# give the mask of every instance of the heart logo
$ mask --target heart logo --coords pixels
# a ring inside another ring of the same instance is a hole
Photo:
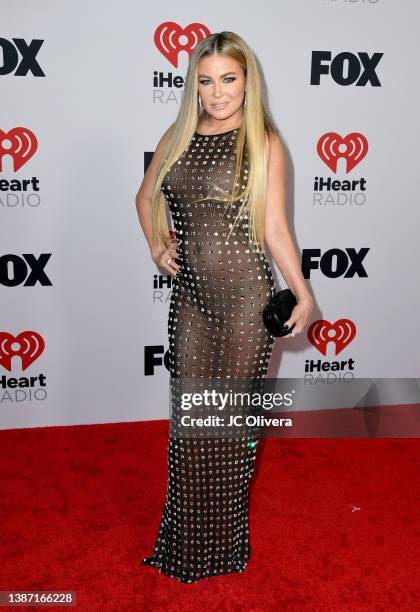
[[[210,30],[201,23],[193,23],[183,28],[174,22],[169,21],[161,24],[157,27],[154,33],[154,42],[157,48],[174,67],[178,69],[178,56],[181,51],[187,51],[189,58],[199,42],[211,34]]]
[[[45,343],[41,335],[34,331],[27,330],[16,336],[14,336],[6,332],[0,332],[0,364],[6,369],[12,371],[12,358],[17,355],[21,357],[22,370],[24,370],[32,364],[42,353],[45,347]]]
[[[356,326],[350,319],[340,319],[331,324],[328,320],[318,320],[313,322],[309,327],[307,332],[307,336],[312,345],[325,356],[327,352],[327,346],[329,342],[334,342],[336,347],[335,355],[337,355],[352,341],[356,334]]]
[[[321,136],[317,143],[317,151],[319,156],[330,169],[335,173],[337,172],[337,164],[340,157],[346,159],[346,173],[350,172],[366,156],[368,149],[368,142],[366,138],[363,134],[356,132],[350,133],[343,138],[338,133],[330,132]]]
[[[37,139],[34,133],[26,127],[16,127],[7,132],[0,130],[0,172],[3,172],[2,163],[2,159],[5,154],[11,155],[13,161],[13,168],[15,172],[21,168],[34,154],[38,147]],[[11,141],[7,143],[7,145],[5,141]]]

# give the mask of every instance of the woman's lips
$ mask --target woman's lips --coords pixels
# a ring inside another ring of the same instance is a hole
[[[223,108],[228,104],[226,103],[216,103],[218,104],[214,104],[213,107],[217,109],[221,109]]]

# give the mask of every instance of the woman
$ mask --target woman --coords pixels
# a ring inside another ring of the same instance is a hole
[[[289,328],[296,323],[290,337],[302,333],[313,307],[313,301],[301,272],[300,262],[287,225],[285,206],[285,168],[283,147],[262,102],[260,80],[254,55],[242,38],[230,31],[211,35],[199,43],[190,59],[184,93],[177,118],[160,140],[136,198],[139,219],[155,263],[174,277],[168,322],[170,378],[263,378],[266,374],[274,339],[262,323],[262,310],[275,291],[273,276],[264,249],[265,242],[298,302],[287,322]],[[182,582],[190,583],[206,577],[244,571],[250,556],[248,521],[248,485],[253,472],[257,446],[246,438],[178,439],[169,435],[167,495],[153,553],[141,561]],[[177,239],[170,241],[165,206],[167,201]]]

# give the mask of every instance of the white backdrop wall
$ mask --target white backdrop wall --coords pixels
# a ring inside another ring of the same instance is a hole
[[[1,429],[42,426],[168,418],[168,372],[162,360],[167,348],[168,280],[153,264],[137,218],[135,199],[148,160],[162,134],[177,115],[189,54],[181,48],[187,39],[182,31],[189,26],[198,37],[225,29],[237,32],[252,46],[260,66],[267,103],[285,144],[288,164],[287,197],[290,225],[303,261],[317,303],[311,320],[332,339],[322,348],[316,330],[291,339],[276,339],[269,375],[273,377],[305,377],[307,364],[345,361],[341,374],[363,377],[417,377],[419,373],[419,319],[418,262],[420,258],[418,191],[418,80],[420,4],[414,0],[339,1],[317,0],[240,1],[203,3],[181,0],[174,4],[158,0],[145,6],[134,0],[116,2],[47,0],[3,0],[1,4],[0,61],[1,106],[0,179],[1,250],[0,255],[0,425]],[[314,184],[316,177],[336,182],[337,189],[320,191]],[[174,33],[172,54],[164,54],[165,32]],[[350,330],[350,341],[342,346],[336,339],[341,329]],[[366,252],[358,266],[348,254]],[[348,192],[340,181],[355,181],[355,190]],[[353,169],[341,153],[356,157]],[[281,288],[285,282],[270,258]],[[164,83],[153,80],[161,73]]]

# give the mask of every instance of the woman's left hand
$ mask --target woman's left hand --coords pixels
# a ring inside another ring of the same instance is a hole
[[[294,323],[296,323],[291,332],[284,337],[293,337],[302,332],[304,329],[312,311],[314,306],[314,300],[311,298],[307,298],[297,303],[297,304],[292,311],[290,318],[285,322],[285,326],[288,326],[289,330]]]

